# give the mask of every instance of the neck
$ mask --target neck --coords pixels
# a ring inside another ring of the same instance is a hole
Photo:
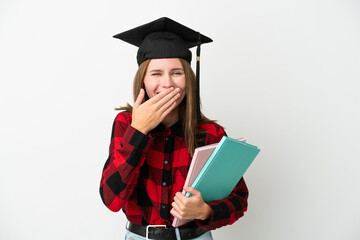
[[[162,122],[163,125],[167,128],[171,126],[176,123],[179,119],[178,112],[179,112],[178,107],[177,108],[173,110],[166,116]]]

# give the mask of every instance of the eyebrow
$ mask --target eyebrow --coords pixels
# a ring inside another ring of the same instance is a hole
[[[184,69],[182,68],[174,68],[170,70],[173,71],[178,71],[179,70],[184,71]],[[150,72],[160,72],[163,70],[159,69],[154,69],[152,70],[148,71]]]
[[[172,71],[175,71],[180,70],[184,71],[184,69],[182,68],[173,68]]]

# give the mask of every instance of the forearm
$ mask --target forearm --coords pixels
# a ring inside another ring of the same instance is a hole
[[[105,164],[102,175],[100,186],[100,195],[105,205],[112,211],[118,211],[121,209],[125,202],[131,195],[137,183],[139,175],[139,170],[146,157],[146,152],[151,143],[151,139],[137,130],[128,125],[121,126],[122,121],[120,120],[116,121],[113,127],[112,138],[109,151],[109,157]]]

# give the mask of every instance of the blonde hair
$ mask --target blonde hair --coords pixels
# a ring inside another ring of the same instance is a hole
[[[179,121],[182,125],[184,133],[185,142],[189,152],[192,156],[194,151],[197,146],[197,137],[202,134],[207,132],[203,129],[197,127],[201,124],[208,123],[215,123],[215,121],[207,119],[201,112],[201,118],[198,122],[197,117],[196,94],[196,78],[194,73],[190,65],[186,60],[179,58],[184,70],[186,81],[185,93],[185,97],[182,101],[179,106]],[[139,93],[141,88],[145,89],[144,80],[145,74],[150,61],[150,59],[140,64],[138,69],[134,78],[133,87],[133,97],[135,102]],[[128,102],[127,105],[119,108],[115,108],[115,110],[123,110],[127,111],[132,112],[132,107]],[[144,102],[149,99],[146,93],[143,103]]]

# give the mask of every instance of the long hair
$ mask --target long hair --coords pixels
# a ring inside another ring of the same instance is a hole
[[[185,93],[185,97],[179,105],[179,122],[181,123],[184,133],[185,142],[189,152],[192,156],[194,151],[197,146],[197,137],[206,132],[204,129],[197,127],[201,124],[208,123],[215,123],[215,121],[207,119],[201,112],[201,118],[198,122],[197,118],[196,97],[196,78],[194,73],[190,65],[186,60],[179,58],[180,61],[184,70],[186,80]],[[135,102],[137,98],[141,88],[145,89],[144,80],[147,68],[149,64],[150,60],[147,60],[140,64],[138,69],[134,78],[133,87],[133,97]],[[132,107],[128,102],[127,105],[119,108],[115,108],[115,110],[123,110],[127,111],[132,112]],[[148,95],[146,93],[143,102],[149,99]]]

